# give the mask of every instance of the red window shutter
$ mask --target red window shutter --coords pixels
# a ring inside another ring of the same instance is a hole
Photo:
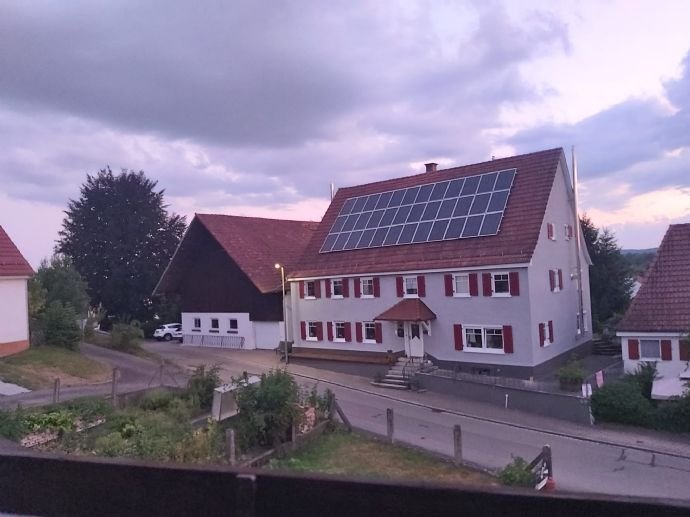
[[[403,277],[401,276],[396,276],[396,281],[397,297],[403,297],[404,295]]]
[[[300,321],[301,338],[302,340],[306,340],[307,335],[306,322],[304,321]]]
[[[331,292],[332,280],[330,279],[326,279],[325,282],[325,296],[326,298],[330,298],[331,296]]]
[[[690,340],[680,340],[679,345],[679,359],[682,361],[690,361]]]
[[[559,290],[563,290],[563,277],[562,270],[560,269],[558,269],[558,284]]]
[[[349,285],[350,279],[348,278],[342,278],[343,286],[342,288],[343,296],[345,298],[349,297]]]
[[[519,296],[520,292],[519,283],[519,272],[509,272],[509,289],[511,296]]]
[[[482,278],[483,296],[491,296],[492,294],[492,278],[491,273],[483,273]]]
[[[351,328],[351,323],[349,322],[345,322],[344,325],[344,332],[345,340],[346,342],[350,342],[352,341]]]
[[[540,347],[543,347],[545,344],[545,327],[543,323],[539,323],[539,339]]]
[[[328,341],[333,341],[334,337],[333,332],[333,322],[329,321],[327,323],[327,333]]]
[[[314,295],[317,299],[321,297],[321,280],[315,280],[314,283]]]
[[[360,343],[363,341],[362,328],[362,323],[360,322],[356,322],[355,328],[356,332],[356,341]]]
[[[375,333],[376,343],[382,343],[382,325],[380,322],[376,322],[375,325]]]
[[[418,296],[421,297],[425,297],[426,292],[425,291],[425,276],[421,275],[420,274],[417,278]]]
[[[454,338],[455,350],[462,351],[464,346],[463,339],[463,333],[461,324],[453,324],[454,332]]]
[[[447,296],[453,296],[453,275],[451,274],[446,274],[445,276],[444,274],[445,294]]]
[[[469,276],[469,286],[470,296],[478,296],[479,292],[478,291],[478,275],[475,273],[470,273]]]
[[[554,228],[552,223],[547,223],[547,235],[548,239],[553,240],[554,234]]]
[[[299,296],[300,298],[304,298],[305,294],[305,282],[303,281],[299,281]]]
[[[661,350],[661,359],[667,361],[672,360],[672,344],[670,340],[660,340]]]
[[[550,291],[554,292],[555,290],[555,274],[554,270],[549,270],[549,279]]]
[[[323,323],[321,322],[316,322],[316,332],[317,340],[322,341],[323,339]]]
[[[361,280],[360,278],[356,278],[352,281],[354,281],[354,297],[356,298],[360,298],[361,296]]]
[[[380,280],[377,276],[373,280],[373,285],[374,297],[380,297]]]
[[[553,322],[554,321],[550,320],[548,322],[548,332],[549,342],[553,343],[554,341],[554,337]]]
[[[512,326],[504,325],[503,328],[503,337],[504,353],[514,353]]]
[[[629,359],[636,360],[640,358],[639,349],[639,340],[635,339],[628,339],[628,351]]]

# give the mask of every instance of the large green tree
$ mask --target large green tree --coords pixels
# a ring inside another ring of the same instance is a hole
[[[627,308],[630,302],[633,281],[631,277],[629,266],[622,255],[614,234],[607,229],[599,230],[587,215],[583,215],[581,222],[585,243],[593,264],[590,270],[590,290],[592,306],[592,317],[595,330],[599,330],[610,321],[623,314]]]
[[[86,182],[82,185],[80,198],[69,202],[56,250],[69,257],[87,282],[92,304],[103,307],[107,314],[124,319],[133,318],[145,320],[153,316],[154,308],[151,293],[184,233],[186,222],[184,217],[169,212],[164,202],[164,190],[156,190],[157,182],[148,179],[143,172],[123,171],[116,175],[108,167],[94,176],[88,175]]]
[[[69,305],[79,318],[86,318],[89,306],[89,297],[87,293],[87,284],[73,265],[68,257],[56,254],[50,260],[44,259],[31,281],[37,283],[45,292],[44,305],[49,305],[55,301],[59,301],[66,305]]]

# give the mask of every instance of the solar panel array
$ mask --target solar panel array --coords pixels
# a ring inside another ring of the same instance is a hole
[[[346,199],[321,248],[321,253],[407,244],[459,239],[498,234],[499,229],[516,170],[510,169],[444,181]]]

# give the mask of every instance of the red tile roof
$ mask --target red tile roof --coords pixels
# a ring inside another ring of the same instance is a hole
[[[411,298],[409,299],[404,299],[374,318],[375,321],[428,321],[436,319],[435,313],[421,300],[417,298]]]
[[[293,270],[319,223],[313,222],[208,214],[197,214],[195,216],[262,293],[274,292],[281,289],[280,271],[275,269],[275,264],[280,263],[284,268],[287,275]]]
[[[32,268],[0,225],[0,277],[15,276],[30,276],[35,273]]]
[[[308,245],[297,270],[290,273],[291,278],[347,274],[358,274],[388,271],[405,271],[442,268],[524,263],[530,260],[538,239],[546,207],[559,162],[564,156],[562,148],[544,151],[427,173],[339,189],[319,226]],[[444,241],[344,251],[319,254],[320,248],[344,202],[349,198],[419,185],[447,179],[453,179],[511,168],[517,171],[498,235]]]
[[[664,237],[645,279],[622,320],[617,327],[619,331],[634,332],[687,332],[690,328],[690,223],[670,225]]]

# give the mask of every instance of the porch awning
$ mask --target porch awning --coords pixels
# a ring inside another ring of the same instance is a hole
[[[414,321],[412,322],[428,321],[436,319],[436,315],[431,310],[424,302],[417,298],[410,298],[402,300],[387,310],[375,317],[373,321]]]
[[[681,397],[688,393],[688,379],[680,377],[664,377],[653,381],[653,384],[651,397],[655,400],[667,400],[676,397]]]

